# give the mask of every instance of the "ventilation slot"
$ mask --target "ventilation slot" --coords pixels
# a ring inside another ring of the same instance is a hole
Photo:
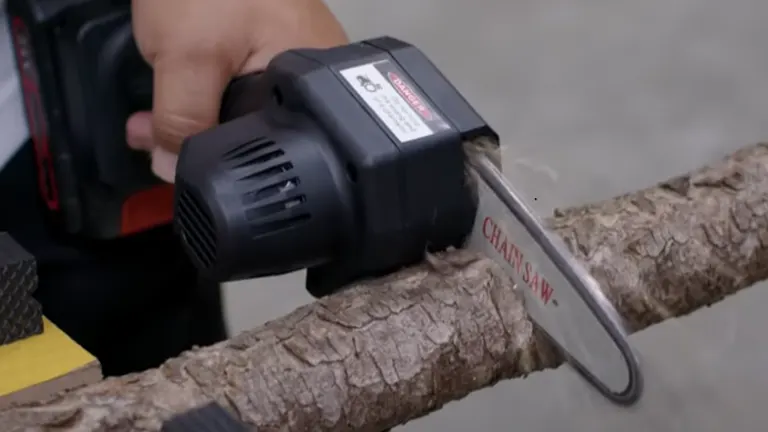
[[[250,155],[274,144],[274,142],[264,137],[261,137],[256,139],[239,145],[225,152],[223,155],[224,160],[231,161],[247,157]]]
[[[277,195],[295,190],[300,185],[300,180],[297,176],[283,181],[279,182],[252,192],[249,192],[243,195],[242,201],[244,205],[251,205],[263,200],[265,200]]]
[[[228,151],[224,155],[224,160],[230,164],[231,168],[235,169],[255,165],[264,164],[281,157],[285,154],[283,150],[276,146],[273,141],[265,139],[261,139],[256,141],[252,141],[238,146]]]
[[[263,164],[280,157],[284,155],[284,151],[279,149],[256,157],[245,158],[237,163],[235,164],[233,168],[240,168],[245,167],[250,165]]]
[[[298,223],[310,219],[309,213],[303,213],[289,217],[279,217],[278,215],[304,203],[306,199],[303,194],[297,197],[293,197],[247,210],[245,215],[248,220],[253,223],[251,230],[252,235],[256,236],[268,233],[273,233],[277,231],[289,228]],[[265,219],[273,219],[268,222],[259,222]]]
[[[301,196],[287,199],[277,202],[250,209],[246,211],[246,218],[251,221],[261,218],[266,218],[299,205],[305,201],[305,196]]]
[[[240,179],[242,181],[261,181],[288,171],[293,169],[293,164],[289,162],[285,162],[257,172],[245,176]]]
[[[189,250],[194,256],[205,268],[209,268],[214,262],[216,255],[216,249],[215,234],[212,220],[204,208],[195,197],[185,191],[179,198],[179,211],[177,215],[177,221],[181,229],[182,237],[188,246]]]

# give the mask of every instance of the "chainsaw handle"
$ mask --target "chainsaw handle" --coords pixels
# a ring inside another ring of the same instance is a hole
[[[223,123],[240,117],[251,112],[257,111],[263,108],[268,96],[268,86],[265,84],[262,71],[258,71],[234,78],[228,85],[223,94],[219,118],[219,122]]]

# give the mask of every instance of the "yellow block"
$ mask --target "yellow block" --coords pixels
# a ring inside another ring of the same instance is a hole
[[[0,346],[0,397],[44,383],[64,376],[74,371],[90,367],[97,363],[96,358],[72,340],[62,331],[46,318],[43,318],[44,330],[42,334],[30,337],[7,345]]]

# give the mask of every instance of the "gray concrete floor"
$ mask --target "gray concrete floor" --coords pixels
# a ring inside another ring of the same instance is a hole
[[[650,184],[713,160],[734,149],[768,137],[768,2],[757,0],[520,0],[516,1],[466,0],[329,0],[354,39],[386,34],[401,37],[421,47],[500,133],[506,146],[504,171],[526,194],[537,197],[540,211],[605,198]],[[401,431],[723,431],[763,431],[768,423],[768,326],[768,293],[761,284],[706,310],[655,327],[630,338],[640,354],[646,374],[647,394],[640,405],[631,409],[616,408],[600,399],[567,367],[537,374],[525,380],[505,382],[448,406],[441,411],[402,427]],[[225,288],[232,331],[253,327],[311,300],[302,290],[302,275],[235,284]]]

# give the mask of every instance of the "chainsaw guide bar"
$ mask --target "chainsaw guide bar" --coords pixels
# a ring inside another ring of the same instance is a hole
[[[632,404],[640,397],[642,386],[638,361],[630,346],[620,316],[604,295],[594,279],[570,253],[562,242],[549,233],[532,210],[506,179],[494,163],[481,151],[469,151],[468,156],[471,172],[477,181],[479,207],[473,230],[467,243],[468,248],[481,252],[498,263],[518,286],[523,288],[526,310],[533,320],[560,349],[571,365],[597,390],[615,403]]]

